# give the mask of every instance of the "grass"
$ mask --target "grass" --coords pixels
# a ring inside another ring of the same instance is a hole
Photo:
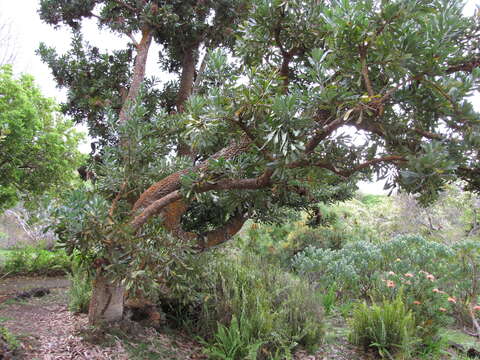
[[[0,326],[0,335],[7,344],[8,348],[13,351],[14,351],[20,348],[20,342],[15,335],[14,335],[5,328],[6,327]]]
[[[24,248],[12,250],[2,250],[0,254],[0,276],[27,275],[45,275],[49,276],[58,275],[63,275],[69,272],[71,268],[71,261],[64,251],[50,251],[39,248],[29,246]]]
[[[12,252],[12,250],[6,250],[0,249],[0,266],[2,266],[6,261],[9,256]]]

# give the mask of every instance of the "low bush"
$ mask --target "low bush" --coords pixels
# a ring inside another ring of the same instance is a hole
[[[242,359],[256,353],[259,359],[269,359],[289,357],[293,348],[300,345],[310,350],[320,342],[323,334],[322,313],[320,300],[308,283],[257,257],[250,254],[234,255],[214,254],[204,254],[193,267],[189,275],[183,278],[184,284],[179,283],[171,285],[171,296],[174,292],[179,299],[189,299],[189,305],[180,312],[191,320],[188,325],[191,331],[202,336],[208,341],[207,352],[214,359]]]
[[[429,347],[438,341],[438,332],[451,323],[451,306],[457,302],[455,297],[451,296],[441,289],[438,281],[434,275],[422,270],[418,272],[409,272],[402,274],[398,274],[391,271],[384,276],[382,280],[382,284],[378,286],[379,293],[377,297],[386,297],[392,300],[401,296],[406,306],[415,316],[415,321],[416,335],[421,341],[422,345]]]
[[[309,247],[295,256],[292,262],[292,266],[301,276],[305,277],[313,284],[317,287],[325,289],[334,283],[338,284],[338,291],[341,297],[346,298],[356,298],[360,297],[367,298],[370,291],[373,287],[375,283],[375,277],[378,273],[381,254],[380,249],[375,245],[364,241],[347,244],[342,250],[335,250]]]
[[[0,269],[0,273],[7,275],[47,275],[51,276],[58,275],[65,275],[71,268],[71,260],[63,250],[50,251],[39,248],[29,246],[21,249],[16,249],[8,252],[4,263]]]
[[[350,329],[349,340],[354,344],[362,346],[366,349],[374,347],[382,358],[410,358],[414,351],[417,343],[415,328],[415,319],[413,314],[402,301],[402,296],[398,296],[393,300],[385,300],[380,304],[374,304],[370,306],[365,303],[361,303],[356,306],[353,311],[353,315],[349,323]]]

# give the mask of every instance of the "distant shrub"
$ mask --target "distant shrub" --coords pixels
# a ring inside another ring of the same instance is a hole
[[[347,244],[343,249],[339,250],[323,249],[319,248],[309,247],[303,252],[296,255],[292,263],[293,268],[302,276],[308,277],[309,281],[319,287],[328,288],[330,284],[337,283],[339,292],[344,298],[367,297],[369,292],[373,287],[375,282],[375,278],[378,274],[381,255],[381,251],[376,245],[362,241]]]
[[[195,322],[188,324],[191,330],[207,339],[210,345],[207,349],[212,358],[242,359],[258,350],[258,358],[273,359],[276,355],[280,358],[289,357],[292,349],[299,344],[304,347],[310,349],[320,342],[323,334],[322,312],[319,298],[306,282],[282,270],[277,266],[267,263],[252,255],[240,255],[234,258],[218,254],[207,254],[192,270],[191,275],[183,278],[187,286],[180,284],[170,287],[179,299],[190,299],[189,310],[181,312],[190,319],[195,318]]]
[[[392,271],[403,274],[412,271],[417,272],[421,270],[436,274],[445,280],[450,272],[450,259],[455,255],[450,247],[415,235],[403,235],[386,242],[377,244],[366,241],[351,242],[346,244],[344,248],[335,250],[308,247],[302,252],[296,255],[292,262],[293,268],[301,275],[306,277],[317,286],[325,288],[334,283],[339,285],[339,294],[345,298],[368,298],[381,274],[386,271]]]
[[[63,250],[51,251],[29,246],[28,247],[13,250],[6,254],[6,259],[3,265],[0,269],[1,273],[9,275],[63,275],[67,273],[71,268],[71,263],[69,258]]]
[[[288,238],[288,242],[292,248],[296,250],[294,255],[309,246],[326,249],[339,250],[349,241],[353,240],[353,236],[342,229],[332,228],[309,228],[303,227],[289,234]]]
[[[349,340],[354,344],[362,346],[366,349],[375,348],[381,357],[392,359],[396,356],[396,358],[410,358],[414,351],[417,341],[415,333],[415,321],[413,313],[409,310],[403,302],[401,296],[397,296],[393,301],[389,300],[385,300],[380,304],[374,304],[370,306],[364,303],[360,303],[354,308],[352,317],[349,323],[350,329]]]
[[[361,203],[368,206],[374,206],[382,203],[384,200],[386,196],[384,195],[380,195],[369,194],[362,196],[360,199]]]

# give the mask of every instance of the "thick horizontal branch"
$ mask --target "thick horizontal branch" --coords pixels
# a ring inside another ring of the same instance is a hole
[[[227,223],[220,227],[216,229],[203,234],[199,242],[199,247],[201,251],[212,247],[217,246],[227,241],[233,237],[242,227],[245,222],[248,218],[245,213],[238,213],[230,218]]]
[[[190,172],[198,172],[208,168],[209,161],[222,158],[225,159],[230,159],[245,152],[251,144],[251,140],[247,137],[244,137],[239,140],[234,142],[229,146],[219,151],[206,160],[194,167],[179,171],[170,175],[156,183],[144,191],[133,207],[133,211],[147,207],[155,201],[164,197],[174,191],[180,189],[180,181],[182,176]]]
[[[259,189],[270,185],[270,179],[274,170],[268,169],[260,176],[255,178],[241,179],[223,179],[216,182],[211,182],[195,185],[192,190],[195,193],[202,193],[215,190],[250,190]],[[149,218],[158,214],[166,207],[174,202],[182,199],[183,197],[179,190],[175,190],[159,199],[153,202],[143,210],[140,214],[135,217],[131,223],[132,227],[137,230],[147,222]]]
[[[476,68],[480,67],[480,57],[476,57],[468,61],[462,63],[451,65],[446,71],[447,74],[451,74],[457,72],[466,72],[470,73]]]

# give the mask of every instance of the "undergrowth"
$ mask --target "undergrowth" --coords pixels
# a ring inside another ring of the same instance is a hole
[[[0,272],[3,276],[34,275],[44,275],[48,276],[65,275],[71,268],[71,260],[63,250],[50,251],[35,247],[29,246],[24,248],[9,251],[3,264],[0,268]]]

